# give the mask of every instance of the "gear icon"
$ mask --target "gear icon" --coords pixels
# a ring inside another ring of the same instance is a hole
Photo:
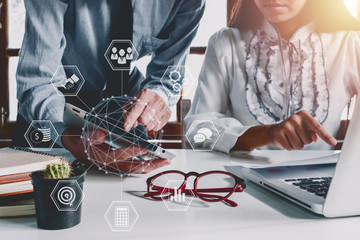
[[[182,88],[180,84],[176,83],[172,86],[174,91],[178,93],[180,92]]]
[[[180,81],[181,77],[182,77],[180,72],[176,70],[174,70],[170,72],[169,77],[171,81],[175,83],[179,81]]]

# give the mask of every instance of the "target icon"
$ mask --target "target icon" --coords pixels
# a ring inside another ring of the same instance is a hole
[[[59,211],[77,211],[77,210],[81,205],[81,203],[84,198],[84,194],[82,190],[82,185],[81,187],[77,181],[78,180],[58,180],[57,184],[56,185],[52,191],[50,195],[51,198]]]
[[[57,198],[60,203],[64,205],[67,205],[72,206],[73,203],[76,198],[76,194],[74,190],[70,187],[64,186],[66,187],[63,187],[58,191]]]

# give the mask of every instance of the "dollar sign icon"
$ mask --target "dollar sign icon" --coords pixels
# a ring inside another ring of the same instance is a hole
[[[35,143],[41,143],[43,139],[43,134],[42,132],[38,130],[35,130],[31,132],[30,137],[31,141]]]

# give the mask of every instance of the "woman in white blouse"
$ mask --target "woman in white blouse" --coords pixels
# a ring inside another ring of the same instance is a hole
[[[360,28],[349,16],[341,0],[239,0],[232,20],[231,27],[220,30],[211,37],[202,70],[199,77],[199,83],[191,109],[185,120],[188,129],[194,120],[211,120],[221,135],[213,150],[228,152],[234,150],[251,150],[256,148],[313,149],[329,149],[337,143],[334,137],[339,127],[341,114],[351,97],[358,93],[360,85],[360,33],[356,31],[340,31]],[[330,9],[336,9],[338,19]],[[318,142],[318,137],[323,140]]]

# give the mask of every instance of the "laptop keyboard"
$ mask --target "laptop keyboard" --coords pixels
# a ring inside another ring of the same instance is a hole
[[[305,190],[320,197],[325,198],[327,194],[332,178],[333,177],[316,177],[314,178],[310,178],[290,179],[285,179],[285,182],[290,183],[295,186],[301,188],[299,189]]]

